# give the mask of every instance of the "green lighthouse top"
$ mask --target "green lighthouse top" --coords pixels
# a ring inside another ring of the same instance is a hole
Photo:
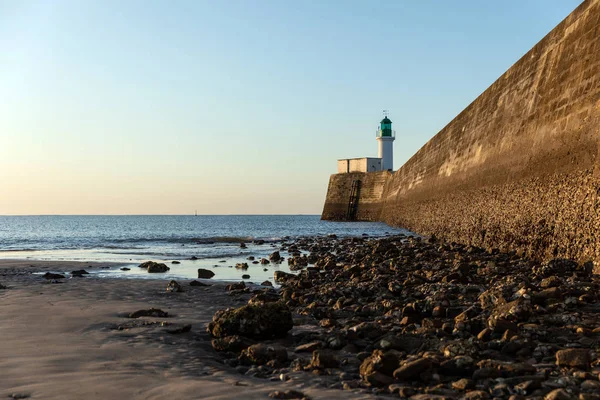
[[[386,115],[383,120],[381,120],[380,126],[380,130],[378,136],[383,137],[391,137],[393,136],[392,127],[391,129],[392,122]]]

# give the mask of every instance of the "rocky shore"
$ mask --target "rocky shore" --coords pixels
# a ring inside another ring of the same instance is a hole
[[[212,345],[226,365],[247,376],[291,382],[309,377],[317,385],[384,397],[423,399],[511,399],[532,398],[549,400],[600,399],[600,364],[599,351],[600,326],[599,277],[592,274],[593,264],[560,259],[540,264],[513,253],[506,254],[494,249],[484,249],[401,235],[377,239],[322,237],[302,239],[282,244],[281,251],[289,254],[287,261],[297,275],[275,271],[275,277],[281,288],[249,288],[244,283],[229,285],[227,289],[232,297],[248,302],[244,306],[217,311],[207,329],[213,338]],[[275,398],[302,398],[302,393],[284,391],[271,394]]]

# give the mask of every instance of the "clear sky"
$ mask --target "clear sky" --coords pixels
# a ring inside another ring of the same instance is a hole
[[[322,0],[170,1],[0,0],[0,214],[192,214],[197,209],[199,214],[320,214],[330,174],[336,172],[336,159],[377,155],[375,131],[384,109],[389,109],[397,136],[394,153],[396,169],[472,101],[579,4],[580,0],[396,0],[384,1]]]

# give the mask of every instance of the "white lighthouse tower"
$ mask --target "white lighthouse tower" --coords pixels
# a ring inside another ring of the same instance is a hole
[[[381,166],[382,170],[393,170],[393,143],[395,139],[395,133],[392,129],[392,121],[388,117],[388,111],[384,110],[384,118],[380,124],[380,128],[377,132],[378,150],[378,157],[381,158]]]

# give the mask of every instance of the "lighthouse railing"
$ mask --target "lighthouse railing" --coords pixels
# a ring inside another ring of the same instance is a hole
[[[394,130],[392,130],[391,136],[385,136],[383,135],[383,131],[380,129],[379,128],[376,132],[376,137],[390,137],[395,138],[396,134],[396,131]]]

